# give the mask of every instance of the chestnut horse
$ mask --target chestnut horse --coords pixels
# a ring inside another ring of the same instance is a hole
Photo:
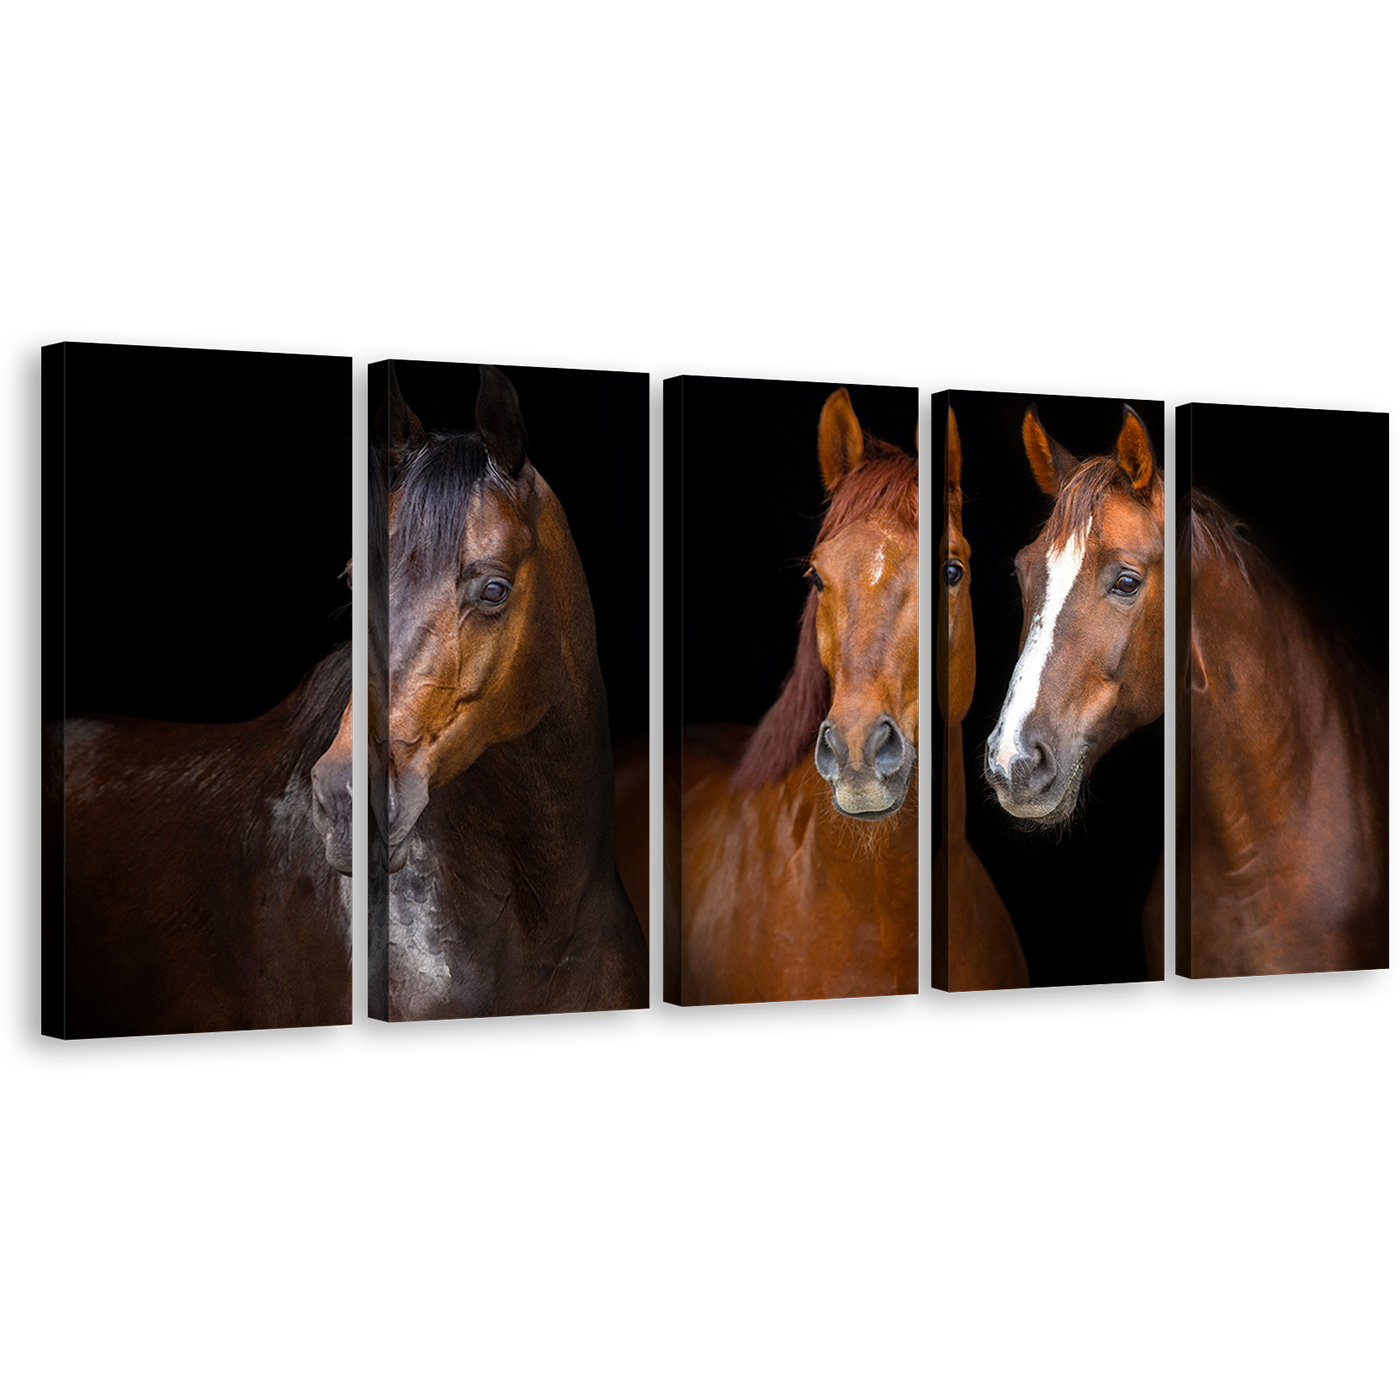
[[[1189,763],[1177,760],[1187,788],[1178,804],[1178,971],[1193,978],[1387,967],[1388,963],[1388,686],[1286,583],[1217,501],[1194,490],[1187,496],[1180,528],[1181,574],[1190,578],[1189,635],[1181,649],[1181,712],[1189,738]]]
[[[818,458],[829,501],[809,562],[809,587],[794,664],[777,700],[756,730],[722,725],[688,731],[681,749],[681,996],[686,1004],[743,1002],[916,992],[917,986],[918,483],[916,459],[862,432],[845,389],[838,389],[825,403],[818,426]]]
[[[371,861],[370,1014],[393,1021],[647,1006],[647,947],[614,865],[613,765],[591,599],[562,506],[528,458],[526,429],[514,387],[500,371],[483,366],[473,432],[427,432],[403,400],[391,370],[387,403],[371,436],[374,477],[393,484],[387,504],[387,562],[375,586],[388,592],[382,655],[370,660],[371,810],[378,859]],[[323,761],[337,771],[343,756],[332,752]]]
[[[350,692],[350,648],[348,642],[314,669],[288,698],[262,718],[239,724],[196,724],[124,718],[71,719],[44,734],[46,859],[62,857],[64,957],[63,1035],[70,1038],[338,1024],[351,1021],[351,918],[349,882],[328,865],[312,817],[312,766],[335,734]]]
[[[1094,762],[1123,737],[1160,717],[1164,709],[1164,485],[1150,437],[1140,417],[1127,405],[1113,453],[1081,460],[1047,435],[1032,404],[1023,418],[1022,439],[1035,480],[1054,503],[1049,519],[1034,541],[1017,554],[1015,564],[1024,607],[1019,654],[997,722],[985,746],[985,773],[1003,809],[1030,825],[1048,828],[1071,821]],[[1162,977],[1162,866],[1160,860],[1142,926],[1150,978]]]
[[[954,411],[948,406],[944,452],[944,529],[941,545],[939,627],[936,642],[938,692],[945,723],[945,762],[943,792],[943,837],[933,866],[933,986],[948,991],[1029,986],[1026,959],[1010,916],[983,865],[966,839],[966,782],[961,727],[971,704],[976,670],[971,599],[971,550],[962,531],[961,446]]]

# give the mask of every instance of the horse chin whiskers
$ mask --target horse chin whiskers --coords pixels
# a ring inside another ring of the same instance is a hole
[[[917,803],[910,803],[908,791],[898,808],[886,816],[875,818],[855,816],[840,809],[835,802],[834,793],[818,806],[823,820],[827,822],[855,847],[862,859],[874,859],[883,855],[897,832],[902,829],[911,806],[917,809]]]
[[[1049,836],[1058,841],[1069,836],[1076,817],[1081,815],[1084,805],[1082,791],[1073,803],[1068,803],[1044,818],[1010,817],[1013,829],[1043,836]]]

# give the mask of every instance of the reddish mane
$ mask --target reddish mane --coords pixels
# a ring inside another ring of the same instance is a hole
[[[731,778],[734,789],[755,789],[783,778],[797,764],[811,757],[819,727],[831,707],[830,681],[820,661],[816,638],[817,590],[810,588],[801,617],[795,660],[777,698],[757,728]],[[900,449],[865,433],[860,464],[844,476],[831,497],[815,543],[820,544],[857,520],[879,515],[891,516],[912,533],[917,531],[918,503],[917,460]]]
[[[1088,532],[1100,507],[1107,496],[1115,492],[1132,497],[1155,512],[1160,517],[1164,511],[1164,490],[1161,471],[1153,471],[1151,483],[1141,491],[1135,491],[1125,476],[1116,455],[1086,458],[1079,470],[1064,486],[1056,498],[1050,518],[1049,548],[1062,548],[1071,538]]]

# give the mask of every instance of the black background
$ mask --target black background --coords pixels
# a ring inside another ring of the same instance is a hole
[[[937,448],[949,395],[962,429],[980,674],[967,727],[967,758],[990,729],[1015,658],[1021,612],[1010,561],[1050,508],[1030,476],[1018,433],[1023,409],[1034,398],[1048,432],[1080,455],[1112,447],[1125,399],[1143,414],[1176,500],[1185,466],[1253,526],[1252,537],[1388,671],[1391,476],[1378,385],[1244,381],[1023,383],[988,335],[908,331],[899,367],[810,353],[806,333],[745,333],[746,360],[692,351],[686,332],[608,332],[605,355],[595,332],[394,332],[88,332],[40,343],[16,399],[35,499],[16,512],[46,550],[35,571],[43,636],[38,691],[41,714],[56,714],[65,681],[71,707],[192,719],[247,718],[277,703],[350,626],[339,569],[363,541],[364,445],[393,353],[406,398],[429,427],[470,426],[478,358],[490,358],[517,386],[536,464],[564,504],[592,589],[615,734],[685,718],[757,721],[789,668],[804,588],[800,567],[821,513],[815,424],[826,393],[846,384],[863,427],[910,446],[915,412]],[[986,1019],[1358,1019],[1392,1015],[1389,973],[1142,984],[1136,909],[1127,894],[1112,933],[1047,899],[1043,921],[1013,909],[1032,964],[1032,991],[561,1018],[185,1037],[63,1047],[62,1065],[236,1068],[293,1068],[538,1068],[593,1063],[640,1068],[936,1068],[949,1062],[949,1029],[973,1030],[952,1054],[974,1068]],[[1130,844],[1145,882],[1170,824],[1171,708],[1158,733],[1099,762],[1085,826],[1038,852],[970,795],[970,829],[984,862],[1078,857],[1100,817],[1127,833],[1116,791],[1142,797],[1143,771],[1159,761],[1158,810],[1133,808]],[[55,997],[21,995],[20,1015],[45,1039],[56,1035]],[[1009,904],[1035,898],[1035,881],[993,873]],[[924,571],[923,619],[935,619],[936,571]],[[685,554],[685,682],[681,683],[682,547]],[[925,856],[937,849],[937,823],[925,821]]]
[[[257,717],[281,701],[311,667],[351,633],[350,594],[341,574],[352,551],[351,362],[348,358],[70,343],[63,355],[65,459],[60,492],[57,474],[45,481],[45,541],[64,540],[63,585],[46,558],[46,612],[64,617],[66,713],[118,715],[222,723]]]

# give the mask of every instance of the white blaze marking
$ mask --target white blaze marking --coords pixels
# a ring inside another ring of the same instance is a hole
[[[1049,553],[1047,559],[1047,584],[1044,599],[1028,630],[1026,642],[1015,667],[994,735],[1000,734],[996,755],[996,765],[1005,771],[1019,749],[1020,733],[1037,703],[1041,677],[1052,650],[1055,626],[1083,562],[1087,536],[1081,533],[1072,538],[1062,547]]]

